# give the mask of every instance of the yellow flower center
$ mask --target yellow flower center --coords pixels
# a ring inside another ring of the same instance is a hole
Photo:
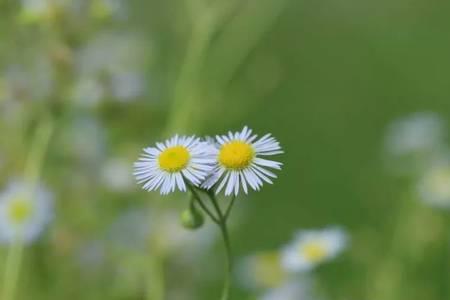
[[[160,168],[165,171],[172,173],[181,171],[183,169],[188,165],[190,158],[190,154],[186,148],[182,146],[176,146],[174,147],[170,147],[165,150],[160,154],[158,159]]]
[[[326,247],[322,244],[317,242],[312,242],[302,247],[301,252],[306,258],[308,261],[316,263],[322,261],[327,255],[327,251]]]
[[[12,221],[14,223],[19,224],[23,223],[32,215],[33,211],[33,206],[31,202],[23,199],[17,199],[13,201],[12,201],[9,207],[8,211],[9,217]]]
[[[235,170],[241,170],[249,167],[255,155],[255,152],[253,148],[250,144],[240,141],[233,141],[223,145],[219,153],[219,158],[218,156],[219,161],[222,165],[228,169]]]

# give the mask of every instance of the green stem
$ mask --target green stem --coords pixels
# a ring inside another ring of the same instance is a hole
[[[165,286],[164,263],[165,260],[162,255],[156,255],[154,258],[150,260],[150,272],[149,277],[151,281],[149,284],[149,289],[147,295],[147,300],[165,300]]]
[[[234,205],[236,198],[236,194],[235,196],[233,193],[232,198],[226,211],[224,217],[225,220],[228,220],[229,216]]]
[[[45,116],[39,125],[34,136],[30,152],[28,156],[24,172],[24,176],[30,185],[28,192],[31,198],[41,171],[45,155],[53,130],[53,124],[51,118],[47,116]],[[4,284],[2,292],[2,300],[13,300],[14,298],[20,271],[20,270],[24,247],[23,241],[19,233],[19,235],[9,247],[6,263],[4,278],[3,277]]]
[[[199,195],[196,191],[194,187],[190,185],[188,185],[188,187],[192,194],[194,198],[199,205],[204,211],[211,219],[213,222],[219,225],[220,221],[220,214],[219,217],[217,217],[212,213],[208,207],[204,204]]]
[[[45,116],[39,125],[36,131],[30,152],[28,156],[25,168],[25,179],[30,183],[32,188],[36,182],[39,177],[42,167],[46,151],[54,128],[52,120],[49,116]]]
[[[227,300],[229,299],[230,291],[231,280],[232,266],[232,258],[231,245],[230,241],[227,227],[226,223],[222,223],[220,226],[221,232],[223,237],[225,248],[226,257],[226,261],[225,266],[226,266],[224,283],[221,299],[223,300]]]
[[[14,298],[17,285],[17,281],[18,281],[24,246],[21,239],[16,239],[10,246],[8,251],[5,270],[4,279],[4,284],[2,292],[2,300],[13,300]]]
[[[223,239],[225,247],[226,262],[225,263],[225,276],[223,289],[222,293],[221,300],[228,300],[230,295],[231,278],[232,268],[232,253],[230,240],[227,226],[227,222],[226,215],[224,215],[215,197],[214,193],[208,193],[208,194],[219,217],[219,221],[218,225],[222,234]]]

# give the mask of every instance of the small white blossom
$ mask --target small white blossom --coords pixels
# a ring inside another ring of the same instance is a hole
[[[342,252],[347,247],[348,241],[348,237],[344,230],[335,227],[319,230],[302,230],[297,233],[293,242],[292,242],[284,248],[282,262],[285,269],[292,272],[299,272],[308,271],[320,264],[334,258]]]
[[[268,251],[264,252],[260,252],[246,257],[239,262],[237,270],[237,274],[239,281],[244,287],[255,290],[274,288],[281,286],[286,281],[288,274],[282,266],[280,253],[277,251]]]
[[[176,136],[163,143],[157,143],[155,147],[145,148],[142,156],[135,164],[135,169],[134,174],[138,182],[142,184],[144,189],[150,191],[159,189],[163,195],[173,192],[177,189],[183,191],[187,191],[187,183],[199,186],[210,172],[215,161],[212,148],[210,145],[193,136],[189,137],[181,136]]]
[[[53,209],[52,196],[44,187],[40,186],[33,187],[23,182],[12,182],[0,196],[0,243],[11,243],[18,239],[26,243],[32,242],[42,233],[46,226],[51,220],[53,216]]]
[[[283,153],[279,144],[275,138],[268,134],[259,139],[257,135],[253,135],[251,129],[244,127],[243,131],[233,133],[229,131],[228,135],[218,136],[216,138],[218,148],[216,152],[216,166],[202,186],[209,189],[219,182],[216,193],[218,193],[225,188],[225,195],[237,195],[242,187],[244,193],[248,193],[248,185],[254,190],[259,190],[265,182],[272,185],[272,179],[278,177],[267,168],[281,170],[282,163],[262,158]]]

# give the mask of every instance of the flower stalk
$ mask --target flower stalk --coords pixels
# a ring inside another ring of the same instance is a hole
[[[7,257],[4,276],[4,284],[2,292],[2,300],[13,300],[15,293],[21,265],[23,253],[24,248],[22,239],[18,238],[9,246]]]
[[[232,272],[232,250],[231,243],[228,230],[228,221],[232,207],[235,201],[235,197],[234,195],[228,207],[224,212],[221,208],[213,191],[199,190],[202,191],[208,196],[214,210],[214,214],[210,209],[203,201],[200,196],[195,187],[189,185],[189,188],[193,196],[193,197],[202,209],[219,228],[221,233],[224,244],[225,250],[225,258],[224,281],[221,298],[221,300],[226,300],[230,299],[231,276]]]
[[[49,116],[45,116],[41,121],[35,133],[30,152],[28,156],[24,172],[24,176],[29,186],[27,191],[28,197],[34,197],[36,184],[40,174],[48,147],[54,128],[52,120]],[[23,234],[19,233],[14,242],[10,244],[8,251],[4,273],[2,295],[2,300],[11,300],[15,299],[15,295],[20,273],[21,264],[24,250],[24,243]]]

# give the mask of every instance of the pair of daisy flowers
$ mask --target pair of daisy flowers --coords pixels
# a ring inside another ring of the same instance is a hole
[[[270,169],[281,170],[282,163],[266,159],[264,157],[283,153],[278,141],[270,133],[260,138],[245,126],[242,131],[219,136],[214,139],[208,138],[203,140],[194,136],[176,136],[163,143],[156,143],[156,147],[150,147],[143,149],[144,153],[134,165],[134,174],[139,184],[142,184],[144,189],[148,191],[160,190],[161,194],[165,195],[177,190],[186,191],[188,184],[208,190],[216,187],[216,194],[224,190],[227,196],[233,194],[237,196],[242,189],[247,195],[249,188],[258,191],[265,182],[272,184],[272,179],[277,177]]]

